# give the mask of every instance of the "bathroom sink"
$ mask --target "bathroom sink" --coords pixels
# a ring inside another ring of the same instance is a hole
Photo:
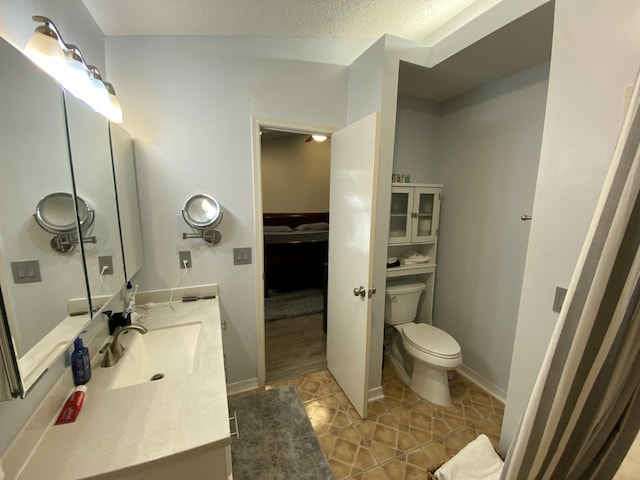
[[[110,388],[116,389],[152,381],[161,381],[165,379],[193,372],[198,369],[199,347],[199,341],[201,330],[201,323],[192,323],[150,330],[145,335],[135,331],[130,331],[120,337],[125,348],[124,355],[116,366],[115,377]]]

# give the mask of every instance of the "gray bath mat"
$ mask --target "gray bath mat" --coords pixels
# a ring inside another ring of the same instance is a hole
[[[306,412],[293,386],[287,386],[264,391],[253,395],[229,399],[229,407],[231,412],[235,411],[238,419],[239,438],[232,437],[231,445],[233,480],[333,480],[334,476],[318,442]]]

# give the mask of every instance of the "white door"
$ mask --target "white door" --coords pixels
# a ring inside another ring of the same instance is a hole
[[[375,224],[375,200],[378,177],[379,135],[379,113],[374,113],[337,132],[332,135],[331,167],[330,216],[328,291],[327,365],[329,369],[361,417],[366,417],[367,411],[370,334],[371,320],[371,302],[368,292],[373,288],[373,248]],[[354,294],[354,289],[364,289],[364,296]]]

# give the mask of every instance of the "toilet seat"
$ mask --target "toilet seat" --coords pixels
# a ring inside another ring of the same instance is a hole
[[[402,331],[405,342],[415,349],[429,356],[445,360],[451,360],[456,359],[461,356],[461,349],[457,341],[445,331],[431,325],[423,323],[410,323],[401,325]]]

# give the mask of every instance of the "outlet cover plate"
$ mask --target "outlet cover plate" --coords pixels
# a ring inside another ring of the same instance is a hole
[[[99,274],[106,275],[111,275],[114,273],[113,268],[113,261],[112,256],[99,256],[98,259]],[[103,268],[106,267],[103,274]]]
[[[183,269],[185,268],[184,263],[185,259],[187,262],[186,268],[192,268],[192,263],[191,252],[189,251],[180,251],[179,254],[180,268]]]
[[[556,287],[556,288],[552,310],[555,312],[560,312],[562,308],[565,298],[568,289],[560,287]]]

